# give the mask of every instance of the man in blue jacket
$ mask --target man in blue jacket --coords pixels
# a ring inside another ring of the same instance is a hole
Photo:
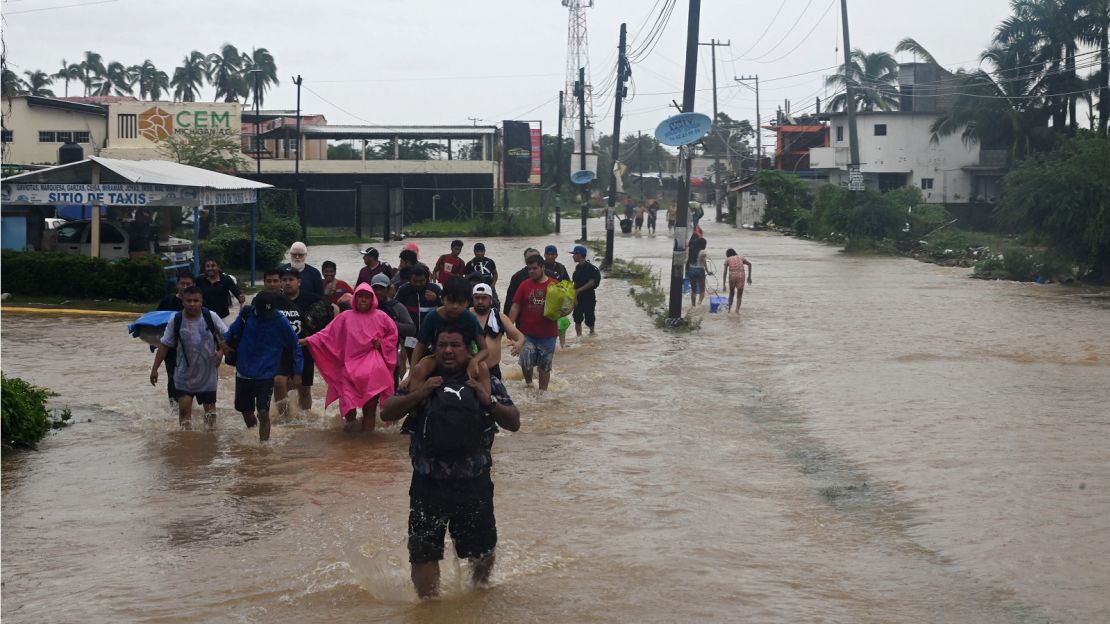
[[[228,330],[225,339],[235,346],[236,358],[235,409],[241,413],[248,428],[259,425],[259,438],[261,442],[268,441],[270,434],[270,417],[269,412],[274,386],[274,378],[278,371],[283,352],[288,349],[293,355],[293,385],[300,385],[304,362],[302,349],[298,342],[297,334],[285,316],[277,313],[280,295],[265,290],[256,296],[250,309],[238,317]]]

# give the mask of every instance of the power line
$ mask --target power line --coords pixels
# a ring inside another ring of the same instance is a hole
[[[760,36],[749,48],[738,54],[732,57],[731,61],[735,62],[736,58],[743,58],[757,46],[769,32],[770,30],[785,7],[787,3],[784,1],[781,2],[778,10]],[[734,75],[738,72],[733,71]]]
[[[11,15],[47,11],[96,5],[118,2],[120,0],[94,0],[96,1],[77,3],[73,4],[22,10],[14,11],[4,11],[5,15]]]
[[[338,80],[319,80],[313,81],[317,84],[334,84],[407,82],[434,81],[461,80],[495,80],[529,78],[544,78],[556,76],[562,76],[563,74],[552,74],[547,74],[494,75],[476,76],[462,76],[458,75],[434,77],[390,78],[366,79]]]
[[[831,0],[825,10],[812,27],[798,43],[796,46],[781,56],[768,61],[764,61],[758,60],[767,56],[766,54],[755,59],[750,59],[754,62],[763,64],[779,62],[792,54],[805,43],[817,28],[821,25],[831,9],[837,0]]]
[[[745,60],[756,61],[769,55],[786,41],[786,40],[794,30],[801,22],[812,4],[813,0],[808,0],[801,13],[788,30],[778,42],[763,54],[757,57],[751,58],[743,58],[740,60]]]

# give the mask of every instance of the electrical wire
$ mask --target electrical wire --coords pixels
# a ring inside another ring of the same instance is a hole
[[[768,33],[785,7],[788,2],[782,1],[779,6],[778,10],[772,18],[763,32],[749,48],[735,56],[730,60],[734,61],[738,58],[743,58],[755,48],[764,38]]]
[[[768,50],[761,55],[753,58],[743,58],[740,60],[757,61],[768,56],[781,46],[797,27],[801,22],[805,16],[813,2],[813,0],[807,0],[807,3],[798,17],[793,24],[778,42]]]
[[[786,58],[792,54],[805,43],[817,28],[823,23],[829,12],[837,0],[830,0],[825,10],[812,27],[798,43],[795,47],[779,57],[768,61],[758,60],[766,56],[751,60],[758,63],[765,64],[778,62]]]

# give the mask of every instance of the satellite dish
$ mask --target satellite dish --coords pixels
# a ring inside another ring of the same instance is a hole
[[[579,170],[571,174],[570,178],[573,184],[583,185],[587,184],[594,180],[596,176],[595,172],[588,170]]]
[[[686,112],[668,118],[658,125],[655,132],[655,138],[664,145],[678,147],[690,144],[699,140],[708,133],[712,125],[710,117],[702,113],[692,112]]]

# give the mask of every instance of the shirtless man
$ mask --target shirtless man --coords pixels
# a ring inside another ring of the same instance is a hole
[[[512,344],[510,348],[512,355],[517,355],[524,343],[524,336],[508,318],[505,314],[492,308],[493,290],[488,284],[480,283],[474,286],[472,293],[473,305],[470,310],[477,316],[485,334],[488,353],[486,360],[491,375],[501,379],[502,375],[499,365],[502,351],[502,336],[507,334]]]

